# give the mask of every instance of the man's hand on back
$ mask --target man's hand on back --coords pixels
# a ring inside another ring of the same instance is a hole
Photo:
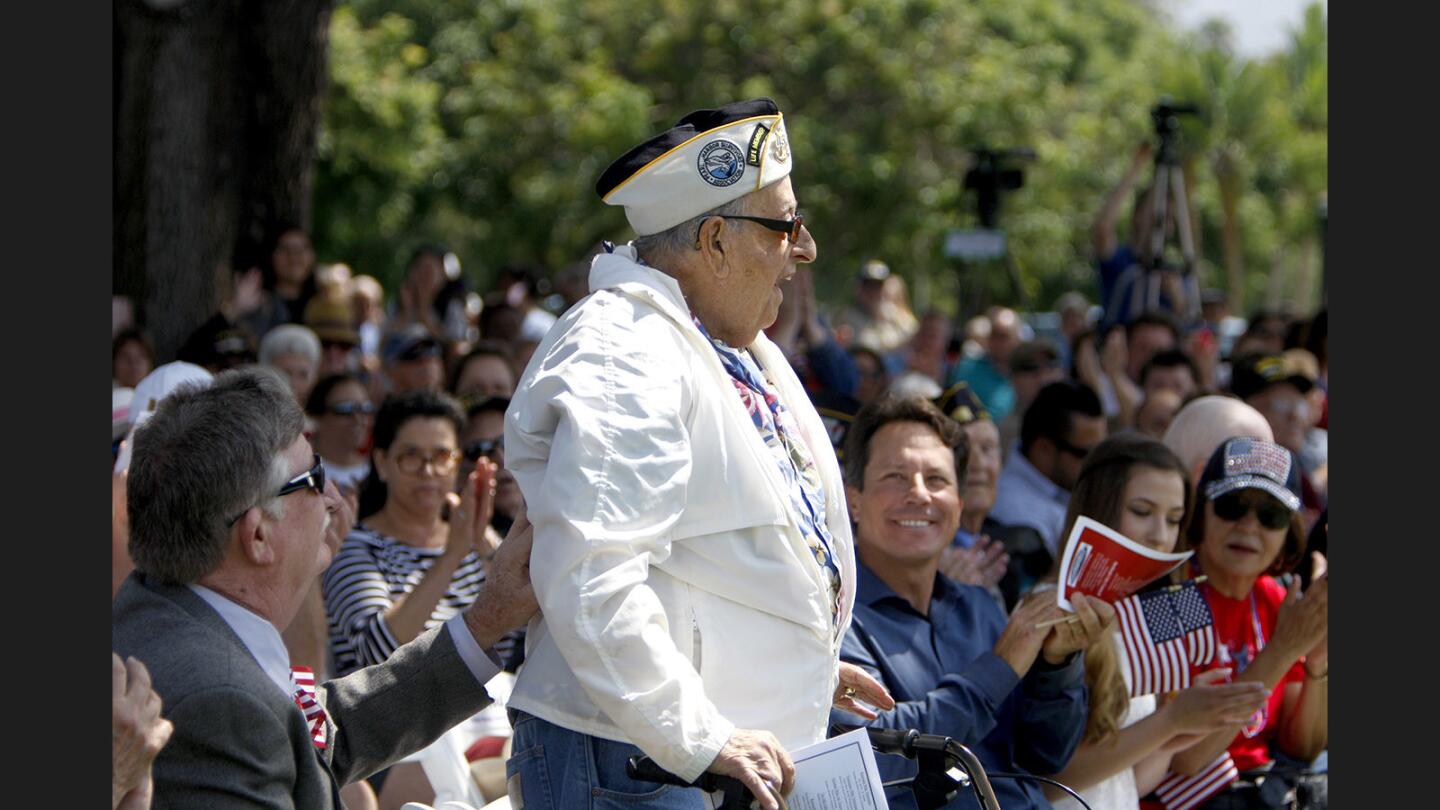
[[[531,582],[529,564],[534,532],[522,508],[489,564],[485,581],[478,596],[466,613],[466,622],[478,643],[484,648],[491,648],[506,633],[527,623],[539,608]]]

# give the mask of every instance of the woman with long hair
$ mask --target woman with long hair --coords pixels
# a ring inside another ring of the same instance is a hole
[[[1240,776],[1201,808],[1266,808],[1259,776],[1275,766],[1272,750],[1303,764],[1315,759],[1328,743],[1328,584],[1319,555],[1311,553],[1313,572],[1310,585],[1302,594],[1298,576],[1283,585],[1275,578],[1293,571],[1306,557],[1306,536],[1300,515],[1301,499],[1300,468],[1293,454],[1280,444],[1251,438],[1230,438],[1210,458],[1197,488],[1204,503],[1186,534],[1187,546],[1195,550],[1192,569],[1208,578],[1199,586],[1213,615],[1221,665],[1233,668],[1235,681],[1262,685],[1268,696],[1259,710],[1238,730],[1227,728],[1214,732],[1176,756],[1171,769],[1184,776],[1206,772],[1222,754],[1228,754]],[[1287,783],[1293,775],[1277,771],[1267,774]]]
[[[1218,729],[1237,729],[1259,706],[1264,691],[1254,685],[1216,683],[1224,674],[1207,675],[1157,708],[1156,696],[1129,697],[1130,674],[1125,667],[1118,629],[1084,651],[1089,708],[1084,738],[1064,770],[1055,777],[1080,793],[1094,810],[1136,810],[1140,798],[1156,786],[1169,768],[1172,755]],[[1136,434],[1120,434],[1103,441],[1087,457],[1070,498],[1064,537],[1080,515],[1090,517],[1156,552],[1173,552],[1191,512],[1191,491],[1187,473],[1179,459],[1161,442]],[[1055,788],[1045,790],[1056,808],[1079,808],[1079,804]]]

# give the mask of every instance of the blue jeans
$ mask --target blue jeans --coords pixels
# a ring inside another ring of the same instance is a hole
[[[587,735],[560,727],[518,710],[509,711],[513,728],[512,755],[507,762],[506,773],[511,785],[510,799],[513,807],[523,806],[516,798],[513,778],[518,774],[524,810],[618,810],[622,808],[641,808],[647,810],[702,810],[709,806],[700,790],[633,780],[626,775],[626,762],[630,756],[642,753],[636,746]]]

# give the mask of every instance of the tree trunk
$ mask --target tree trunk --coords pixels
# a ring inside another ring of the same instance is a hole
[[[228,271],[237,252],[259,258],[259,249],[282,224],[309,226],[315,140],[324,81],[329,18],[334,0],[116,0],[114,65],[114,293],[130,296],[155,344],[159,363],[172,359],[184,339],[215,311],[229,283]]]

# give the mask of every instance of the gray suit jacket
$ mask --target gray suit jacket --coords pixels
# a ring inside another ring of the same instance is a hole
[[[279,691],[220,615],[187,587],[166,585],[134,572],[122,586],[112,606],[112,648],[123,657],[133,655],[146,665],[175,732],[154,763],[154,808],[340,808],[339,786],[365,777],[418,750],[489,703],[489,697],[459,655],[447,629],[437,627],[398,649],[387,661],[321,685],[317,694],[327,713],[329,748],[315,749],[303,717],[290,696]]]

